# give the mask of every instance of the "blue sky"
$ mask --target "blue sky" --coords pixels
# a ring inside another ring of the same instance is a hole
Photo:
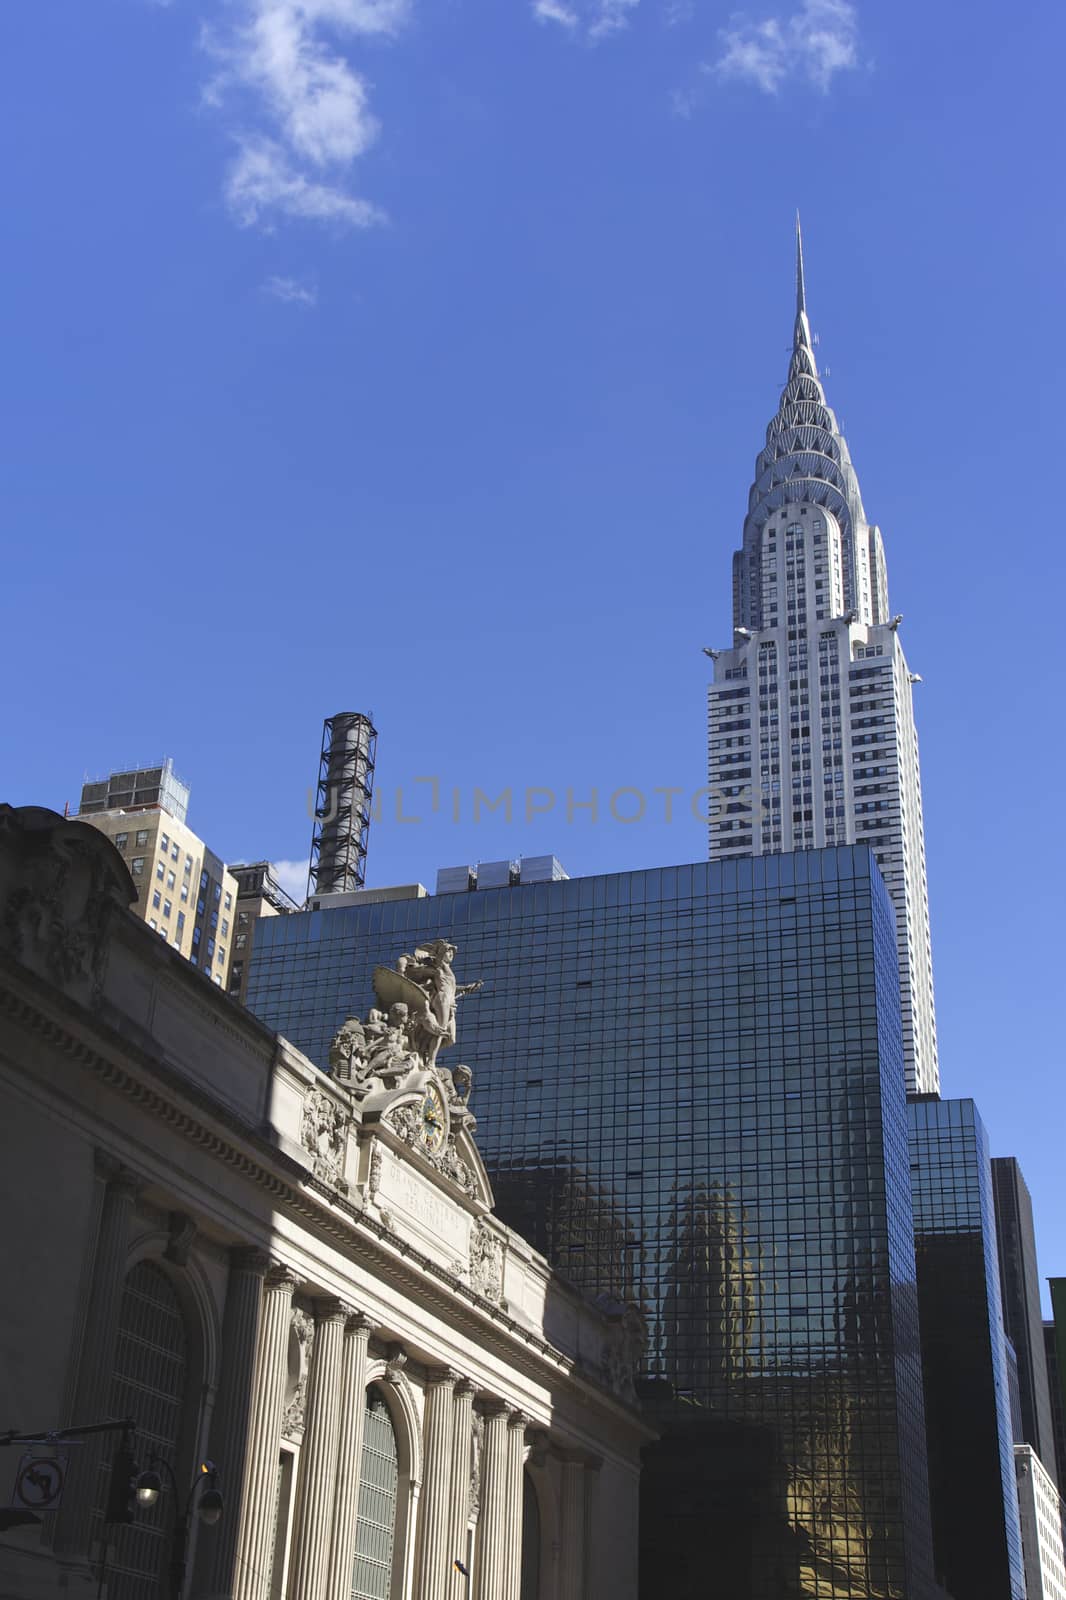
[[[657,788],[699,789],[705,769],[705,645],[729,639],[731,552],[739,539],[754,457],[786,371],[792,312],[792,213],[803,211],[810,306],[830,401],[843,419],[869,514],[881,524],[919,702],[944,1092],[976,1095],[998,1151],[1020,1156],[1036,1199],[1043,1271],[1066,1273],[1060,1178],[1065,1095],[1062,1040],[1062,540],[1044,495],[1056,480],[1064,357],[1061,75],[1066,19],[1061,7],[754,0],[747,11],[701,0],[36,0],[0,17],[5,179],[2,318],[5,721],[0,791],[16,802],[75,803],[83,777],[169,753],[194,790],[189,822],[227,859],[305,859],[321,717],[342,707],[374,711],[383,815],[372,831],[370,881],[433,880],[437,865],[554,850],[573,874],[701,858],[705,838],[684,797],[669,824]],[[472,821],[473,793],[511,786],[516,812]],[[623,786],[647,795],[646,817],[623,825],[606,803]],[[526,789],[556,794],[553,811],[524,822]],[[597,789],[601,817],[565,809]]]

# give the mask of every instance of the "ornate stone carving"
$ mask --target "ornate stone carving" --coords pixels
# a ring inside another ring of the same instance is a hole
[[[386,1114],[383,1120],[386,1126],[390,1126],[407,1144],[413,1147],[418,1141],[420,1129],[420,1120],[417,1108],[413,1105],[407,1103]]]
[[[308,1091],[304,1102],[301,1132],[301,1144],[314,1156],[313,1169],[316,1176],[338,1187],[344,1187],[343,1172],[348,1120],[339,1106],[323,1091],[313,1088]]]
[[[493,1232],[483,1219],[478,1218],[471,1231],[470,1256],[470,1282],[473,1289],[495,1304],[501,1302],[503,1286],[503,1243]]]
[[[465,1193],[473,1197],[479,1192],[475,1173],[459,1154],[455,1142],[454,1135],[450,1133],[444,1148],[438,1152],[427,1150],[422,1140],[422,1121],[419,1107],[407,1103],[386,1114],[382,1122],[390,1127],[412,1148],[417,1150],[422,1158]]]
[[[314,1320],[302,1308],[294,1307],[291,1314],[289,1377],[282,1423],[282,1436],[289,1437],[303,1432],[308,1377],[315,1336]]]
[[[644,1319],[635,1306],[615,1300],[606,1295],[600,1295],[596,1302],[608,1318],[609,1324],[603,1347],[602,1368],[604,1380],[608,1387],[622,1398],[631,1401],[635,1400],[635,1378],[643,1356],[647,1341]]]
[[[471,1516],[476,1516],[480,1507],[481,1463],[484,1445],[484,1417],[475,1411],[472,1418],[470,1468],[469,1507]]]
[[[407,1353],[401,1345],[394,1344],[389,1346],[386,1357],[385,1370],[386,1379],[393,1384],[398,1384],[405,1375],[405,1370],[408,1360]]]
[[[102,833],[87,823],[67,820],[45,808],[0,806],[0,945],[17,959],[42,971],[58,985],[86,989],[90,1004],[100,1003],[108,956],[107,932],[113,908],[129,906],[136,899],[136,891],[118,852]]]
[[[380,1146],[375,1142],[371,1151],[368,1178],[368,1189],[371,1202],[376,1201],[376,1197],[381,1185],[382,1169],[382,1158]]]
[[[337,1080],[350,1086],[357,1099],[365,1099],[376,1091],[404,1087],[417,1078],[421,1084],[434,1071],[439,1050],[456,1042],[455,1016],[458,999],[481,988],[480,982],[459,985],[451,967],[456,947],[444,940],[434,940],[399,958],[395,968],[375,967],[372,979],[378,1004],[365,1019],[347,1017],[333,1038],[329,1054],[330,1067]],[[453,1075],[441,1076],[449,1098],[464,1107],[469,1096],[471,1076],[467,1067],[456,1067]]]
[[[436,939],[399,958],[394,968],[376,966],[372,979],[378,1004],[364,1020],[349,1016],[333,1038],[329,1061],[337,1081],[347,1084],[361,1108],[364,1130],[378,1121],[470,1198],[484,1195],[484,1175],[465,1142],[477,1126],[468,1106],[472,1083],[471,1069],[461,1063],[452,1069],[436,1065],[439,1050],[455,1042],[455,1015],[458,998],[481,987],[480,983],[457,984],[452,966],[456,946]],[[328,1164],[332,1109],[311,1113],[311,1099],[305,1117],[304,1143]],[[381,1173],[372,1158],[369,1179],[370,1199],[375,1200]]]
[[[174,1211],[169,1214],[169,1238],[164,1253],[166,1259],[181,1267],[186,1265],[197,1231],[195,1222],[186,1213]]]

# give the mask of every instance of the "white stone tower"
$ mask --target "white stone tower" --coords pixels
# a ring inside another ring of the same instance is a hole
[[[710,856],[717,860],[865,841],[872,848],[895,905],[902,984],[903,1029],[908,1091],[936,1092],[939,1083],[918,746],[911,693],[918,676],[909,671],[897,631],[902,617],[890,615],[882,533],[867,520],[849,452],[819,378],[806,308],[802,240],[797,217],[796,316],[788,379],[756,464],[741,548],[733,557],[733,647],[714,651],[714,681],[709,690],[709,782],[719,799],[711,805]]]

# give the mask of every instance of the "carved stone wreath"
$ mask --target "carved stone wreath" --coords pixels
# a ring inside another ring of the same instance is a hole
[[[301,1130],[301,1144],[313,1157],[313,1169],[316,1177],[337,1186],[342,1186],[348,1119],[331,1097],[320,1090],[312,1088],[308,1093],[304,1103]]]

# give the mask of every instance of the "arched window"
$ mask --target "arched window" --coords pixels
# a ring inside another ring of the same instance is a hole
[[[177,1296],[167,1275],[151,1261],[141,1261],[129,1272],[123,1289],[110,1402],[110,1415],[137,1419],[136,1453],[143,1468],[151,1455],[163,1457],[175,1468],[185,1400],[188,1353],[187,1333]],[[173,1509],[166,1493],[152,1511],[138,1511],[135,1523],[102,1530],[111,1539],[107,1589],[109,1600],[140,1600],[157,1592],[169,1551],[169,1530]],[[100,1534],[111,1460],[104,1462],[97,1498],[96,1532]]]
[[[522,1527],[520,1600],[539,1600],[540,1588],[540,1556],[541,1534],[539,1505],[536,1488],[529,1473],[525,1472],[523,1476],[523,1516]]]
[[[391,1600],[399,1470],[396,1434],[386,1401],[379,1390],[373,1385],[367,1390],[361,1460],[360,1481],[352,1585],[352,1600]]]

